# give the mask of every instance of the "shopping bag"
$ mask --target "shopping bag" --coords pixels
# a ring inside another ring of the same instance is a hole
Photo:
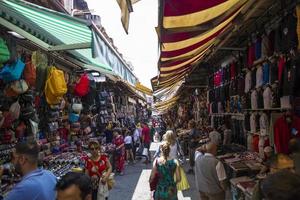
[[[110,190],[114,187],[115,183],[114,177],[114,173],[111,173],[109,177],[108,178],[107,182],[108,188],[108,190]]]
[[[148,148],[144,148],[142,154],[144,156],[148,157]]]
[[[98,188],[97,196],[97,200],[105,200],[109,195],[109,193],[108,184],[102,184],[100,181]]]
[[[180,165],[179,167],[181,179],[181,181],[177,183],[177,190],[180,191],[188,190],[190,187],[190,186],[185,173],[182,167]]]

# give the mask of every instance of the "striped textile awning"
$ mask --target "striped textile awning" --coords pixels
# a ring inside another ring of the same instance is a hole
[[[159,27],[157,29],[160,42],[160,55],[158,64],[159,72],[158,76],[151,80],[154,92],[165,88],[169,88],[177,82],[183,80],[192,70],[195,65],[211,52],[212,47],[213,47],[220,42],[220,37],[232,29],[233,21],[239,14],[241,12],[248,0],[217,0],[203,1],[187,0],[183,1],[163,0],[160,6],[160,10],[161,14]]]

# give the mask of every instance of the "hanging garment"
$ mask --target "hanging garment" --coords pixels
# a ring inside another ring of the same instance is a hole
[[[254,152],[259,152],[259,135],[253,135],[252,141],[253,149]]]
[[[252,89],[256,88],[256,70],[258,69],[254,68],[253,67],[251,74],[251,80],[252,78],[251,83],[252,83],[251,88]]]
[[[262,38],[258,37],[255,42],[255,59],[257,60],[261,58],[261,52],[262,48],[261,39]]]
[[[275,112],[271,113],[270,117],[270,121],[269,125],[270,123],[269,130],[270,130],[269,133],[270,144],[273,148],[274,144],[274,125],[278,118],[279,119],[281,116],[282,118],[282,113],[273,113]]]
[[[239,96],[243,96],[245,88],[245,80],[243,76],[239,76],[237,80],[238,85],[237,86],[237,92]]]
[[[297,30],[296,32],[297,26],[297,18],[294,14],[293,11],[283,18],[281,26],[282,40],[282,49],[283,53],[287,53],[291,51],[293,48],[293,50],[297,49],[298,43]]]
[[[255,45],[254,43],[250,43],[248,47],[248,58],[247,60],[248,68],[251,69],[255,60],[256,55],[255,54]]]
[[[252,113],[250,117],[250,132],[252,133],[256,133],[257,129],[256,128],[256,113]]]
[[[259,66],[258,67],[256,71],[256,88],[261,87],[263,84],[263,70],[261,65]]]
[[[265,136],[269,134],[269,120],[267,115],[265,114],[267,113],[262,113],[260,116],[259,122],[260,124],[260,134],[261,136]]]
[[[245,129],[248,133],[251,129],[250,128],[250,114],[249,113],[245,113],[244,124]]]
[[[264,63],[263,66],[263,85],[265,85],[269,83],[270,81],[270,77],[269,79],[270,75],[270,68],[269,63]]]
[[[253,90],[251,94],[251,109],[258,109],[257,93],[257,91],[255,90]]]
[[[278,79],[280,83],[282,80],[284,70],[286,62],[284,57],[282,56],[281,56],[278,61]]]
[[[262,39],[261,46],[262,50],[261,48],[261,54],[262,58],[265,58],[270,56],[271,54],[270,43],[268,36],[265,34],[263,34]]]
[[[270,109],[272,106],[272,92],[270,87],[266,87],[266,88],[263,93],[263,99],[264,105],[264,109]]]
[[[263,109],[264,107],[263,94],[263,90],[259,88],[258,90],[257,88],[257,106],[259,109]]]
[[[245,77],[245,88],[244,92],[247,93],[250,91],[252,83],[251,72],[252,71],[248,71]]]
[[[276,81],[278,80],[278,61],[276,59],[272,59],[270,63],[270,83],[272,84]]]
[[[279,90],[277,83],[276,85],[273,85],[272,88],[272,107],[274,108],[278,108],[280,107],[280,103]]]
[[[234,62],[233,61],[230,65],[230,79],[233,80],[235,78],[236,74],[236,63]]]

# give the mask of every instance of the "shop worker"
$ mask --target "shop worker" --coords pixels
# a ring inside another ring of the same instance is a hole
[[[14,166],[16,172],[22,176],[22,180],[16,185],[4,200],[55,200],[55,192],[56,178],[51,172],[46,170],[38,169],[38,161],[39,149],[37,143],[33,141],[28,142],[18,143],[15,148],[12,154],[12,163]],[[3,170],[1,170],[0,175],[2,175]]]
[[[92,185],[91,180],[89,176],[83,173],[70,172],[65,175],[59,180],[56,186],[57,194],[57,200],[92,200]]]
[[[217,145],[211,142],[196,149],[195,156],[195,170],[196,186],[200,194],[200,200],[225,200],[225,193],[227,185],[226,182],[227,178],[225,170],[223,164],[215,157],[217,153]]]

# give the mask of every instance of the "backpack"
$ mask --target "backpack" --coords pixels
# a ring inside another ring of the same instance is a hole
[[[89,89],[90,81],[87,74],[86,73],[82,75],[79,81],[75,86],[74,91],[75,95],[79,96],[80,97],[86,96],[89,92]]]
[[[10,53],[8,48],[5,42],[1,37],[0,40],[0,64],[4,63],[9,60],[10,56]]]
[[[6,64],[2,69],[0,72],[0,79],[5,80],[3,81],[7,83],[10,82],[15,81],[20,79],[24,69],[25,65],[21,60],[19,57],[14,63],[10,64]]]
[[[39,51],[34,51],[31,58],[32,65],[36,67],[36,76],[37,78],[35,83],[36,91],[41,92],[43,91],[45,87],[45,83],[47,79],[48,67],[48,60],[47,56]]]
[[[64,72],[61,70],[56,69],[54,66],[52,66],[49,71],[49,72],[45,87],[45,94],[47,103],[51,105],[55,104],[59,104],[61,99],[62,99],[63,95],[67,93],[67,86],[64,77]]]
[[[27,58],[26,61],[25,68],[23,74],[25,81],[27,82],[29,86],[34,87],[35,87],[36,83],[36,68],[33,64],[31,60]]]

